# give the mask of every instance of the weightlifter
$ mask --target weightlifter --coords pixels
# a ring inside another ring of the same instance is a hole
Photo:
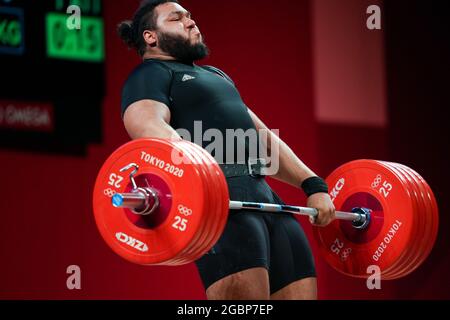
[[[307,206],[319,209],[319,215],[312,223],[324,227],[334,219],[335,209],[329,196],[327,184],[304,164],[282,140],[270,130],[244,103],[232,80],[222,71],[214,67],[198,65],[194,62],[208,56],[208,49],[197,25],[190,13],[176,1],[143,1],[131,21],[123,21],[118,27],[119,35],[130,48],[135,48],[144,61],[132,71],[125,84],[122,93],[122,115],[125,127],[132,139],[147,138],[181,139],[176,129],[186,129],[193,135],[194,121],[201,121],[204,130],[213,128],[225,133],[226,129],[266,130],[279,146],[279,171],[271,177],[304,190],[307,196]],[[274,299],[316,299],[317,293],[314,261],[309,244],[300,225],[291,214],[275,213],[255,213],[244,210],[230,213],[223,235],[212,249],[196,262],[208,299],[240,299],[251,300]],[[265,181],[261,162],[255,166],[237,163],[221,165],[226,176],[231,200],[275,203],[282,204],[281,200]]]

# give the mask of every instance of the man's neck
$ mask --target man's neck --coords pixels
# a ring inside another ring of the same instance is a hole
[[[151,54],[145,53],[142,60],[153,59],[165,61],[176,61],[187,65],[194,66],[195,66],[195,63],[193,62],[187,62],[179,61],[176,59],[174,57],[162,54]]]
[[[143,57],[144,60],[149,59],[167,60],[176,60],[175,58],[166,54],[161,54],[149,53],[145,53]]]

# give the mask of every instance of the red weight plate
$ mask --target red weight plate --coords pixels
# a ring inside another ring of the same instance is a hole
[[[388,268],[385,269],[383,273],[383,280],[388,280],[395,276],[401,269],[401,267],[407,263],[412,254],[412,249],[409,245],[401,254],[398,260]],[[395,169],[388,164],[384,162],[380,163],[380,164],[385,166],[397,176],[399,180],[401,180],[405,187],[409,189],[412,196],[415,194],[411,191],[411,187],[403,175],[399,173],[399,171]],[[416,236],[418,224],[417,223],[417,215],[416,217],[416,223],[412,225],[411,234],[411,240]],[[416,212],[417,208],[417,201],[411,198],[411,202],[413,207],[413,212]]]
[[[393,163],[385,163],[385,164],[389,165],[399,172],[407,179],[411,189],[411,193],[413,197],[417,204],[417,222],[419,227],[418,231],[412,241],[411,246],[412,252],[410,252],[409,257],[402,264],[397,267],[397,272],[385,277],[387,279],[397,279],[405,276],[409,273],[413,271],[415,263],[420,256],[423,249],[423,240],[427,230],[425,222],[424,213],[426,210],[425,204],[423,202],[421,196],[421,191],[419,187],[415,182],[410,175],[401,168],[399,164]]]
[[[338,211],[350,211],[356,207],[364,207],[372,210],[371,224],[364,230],[356,230],[349,221],[335,221],[326,228],[313,228],[314,235],[318,242],[322,255],[329,264],[337,270],[345,274],[356,277],[368,277],[367,270],[369,266],[376,265],[381,269],[382,273],[397,262],[410,243],[411,239],[413,226],[410,218],[413,214],[413,206],[409,191],[402,181],[386,167],[372,160],[357,160],[344,165],[335,170],[326,180],[331,190],[330,194]]]
[[[206,188],[205,198],[207,201],[205,208],[204,219],[199,230],[198,235],[183,252],[183,254],[171,262],[171,265],[177,265],[192,262],[195,260],[195,256],[199,249],[208,239],[209,233],[212,223],[210,213],[214,206],[214,198],[213,200],[214,193],[212,192],[210,182],[208,178],[208,170],[202,158],[198,156],[197,151],[184,141],[180,141],[176,143],[178,147],[184,150],[186,154],[190,154],[192,165],[196,165],[201,172],[203,181],[204,181]],[[197,192],[192,189],[192,196],[195,196]]]
[[[193,149],[198,155],[201,158],[207,172],[208,181],[209,187],[214,196],[210,197],[213,202],[213,207],[209,213],[208,212],[208,217],[212,222],[208,230],[208,236],[195,253],[195,261],[201,257],[212,247],[215,235],[218,231],[219,222],[216,215],[219,215],[219,197],[220,195],[218,187],[219,187],[215,180],[213,178],[211,168],[212,168],[211,164],[210,159],[205,156],[206,151],[197,145],[189,144],[189,147]]]
[[[210,178],[213,186],[213,190],[216,190],[216,209],[212,212],[215,223],[214,227],[211,228],[212,236],[210,243],[208,243],[198,257],[199,258],[212,248],[216,244],[223,232],[228,218],[229,210],[229,201],[228,186],[224,175],[220,167],[214,158],[204,149],[196,146],[196,148],[203,156],[203,158],[210,172]]]
[[[208,167],[203,158],[199,153],[198,150],[199,147],[187,141],[180,141],[179,143],[180,147],[186,150],[193,156],[203,172],[205,183],[208,189],[208,194],[207,198],[209,203],[207,212],[205,212],[205,219],[203,222],[203,228],[201,233],[201,237],[186,251],[190,262],[195,261],[204,246],[208,244],[212,239],[211,231],[214,227],[214,221],[211,212],[214,212],[216,205],[216,193],[213,189],[213,184],[212,186]]]
[[[228,212],[223,210],[219,211],[221,202],[225,202],[227,199],[227,193],[225,196],[225,201],[219,189],[221,180],[211,178],[211,173],[216,176],[218,172],[213,170],[221,169],[220,168],[212,157],[202,148],[189,142],[183,141],[182,143],[192,152],[196,153],[200,157],[203,162],[203,168],[208,171],[209,180],[209,185],[212,192],[211,201],[214,201],[215,206],[209,213],[208,220],[213,220],[213,224],[207,228],[208,234],[204,242],[200,242],[200,245],[190,251],[192,256],[191,260],[196,260],[205,254],[217,241],[217,233],[221,234],[224,229],[220,229],[221,221],[224,215],[227,216]],[[222,178],[224,182],[224,177],[222,177]]]
[[[417,263],[417,267],[423,263],[430,253],[433,247],[436,240],[439,226],[439,216],[437,203],[434,195],[431,189],[426,181],[415,171],[409,167],[403,166],[404,170],[409,172],[412,176],[416,177],[420,184],[419,184],[423,189],[423,193],[424,201],[428,209],[428,213],[426,217],[427,224],[430,230],[430,232],[426,239],[424,239],[424,243],[426,244],[425,248],[422,252],[422,256]]]
[[[420,265],[422,263],[424,254],[427,252],[430,242],[430,236],[432,235],[433,223],[431,204],[427,203],[425,198],[426,190],[422,183],[418,179],[417,177],[408,170],[409,168],[400,164],[396,166],[412,179],[419,190],[419,201],[422,206],[420,213],[421,222],[424,230],[422,235],[418,236],[418,242],[420,243],[420,247],[417,251],[415,258],[410,265],[404,267],[402,271],[401,276],[406,276],[416,270]]]
[[[220,168],[213,157],[203,149],[196,145],[189,144],[189,147],[194,149],[205,162],[205,167],[210,171],[210,177],[211,189],[216,191],[216,195],[215,200],[217,208],[211,211],[211,217],[214,221],[214,225],[209,229],[210,235],[209,241],[205,242],[198,252],[195,259],[202,257],[217,241],[223,231],[224,221],[226,222],[228,215],[228,206],[229,202],[228,195],[228,191],[225,178]]]
[[[149,265],[164,264],[180,254],[190,243],[195,236],[203,218],[205,202],[204,196],[205,186],[196,167],[184,164],[174,165],[171,161],[171,156],[174,146],[172,142],[156,139],[139,139],[126,144],[114,152],[107,160],[99,172],[94,189],[93,200],[93,208],[97,225],[102,236],[108,245],[120,256],[134,263]],[[128,173],[120,173],[120,169],[131,163],[136,163],[140,167],[136,180],[155,185],[164,195],[160,196],[164,203],[157,211],[154,216],[160,216],[149,222],[140,219],[134,220],[128,209],[114,208],[111,203],[112,194],[126,192],[129,187]],[[179,219],[177,209],[180,204],[192,210],[192,214],[184,220]],[[198,196],[192,198],[191,193],[193,189],[198,190]],[[181,154],[184,152],[178,149]]]
[[[413,230],[413,234],[411,244],[404,253],[404,258],[399,261],[392,269],[386,270],[384,277],[385,280],[392,280],[397,279],[406,275],[405,272],[412,269],[418,257],[420,257],[420,253],[422,249],[423,244],[422,240],[425,233],[425,221],[422,213],[426,210],[421,198],[421,191],[415,182],[409,174],[403,171],[403,169],[396,163],[384,162],[382,163],[395,171],[399,177],[405,181],[411,193],[414,207],[414,216],[415,222]]]

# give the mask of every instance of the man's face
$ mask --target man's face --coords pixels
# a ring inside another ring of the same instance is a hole
[[[156,8],[157,20],[157,27],[158,45],[161,50],[169,54],[178,60],[190,62],[204,58],[208,55],[208,49],[204,42],[200,31],[195,22],[192,18],[190,13],[180,5],[176,3],[170,2],[161,5]]]

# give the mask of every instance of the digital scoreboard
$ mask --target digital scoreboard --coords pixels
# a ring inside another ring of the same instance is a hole
[[[24,32],[24,21],[23,10],[20,8],[10,8],[6,7],[2,8],[0,6],[0,53],[19,55],[23,54],[24,50],[24,40],[23,36]]]
[[[66,8],[70,8],[64,0],[55,1],[55,8],[56,12],[48,12],[46,15],[46,33],[47,53],[49,57],[56,58],[98,62],[103,61],[104,57],[103,19],[99,16],[101,13],[101,4],[100,0],[78,1],[71,1],[69,5],[78,7],[80,11],[74,11],[69,17]],[[75,24],[79,23],[78,27],[71,29],[66,26],[75,20]]]
[[[69,30],[66,26],[67,15],[55,13],[48,13],[46,19],[47,43],[47,53],[49,57],[56,58],[76,60],[96,62],[100,62],[104,60],[103,35],[103,22],[98,18],[87,17],[82,19],[82,25],[79,32],[73,30]]]
[[[85,145],[91,142],[101,142],[101,103],[105,92],[104,62],[105,58],[103,4],[101,0],[0,0],[0,146],[20,145],[25,148],[32,146],[26,141],[39,141],[42,145],[49,144],[53,150],[58,145]],[[35,125],[27,127],[27,123],[42,123],[38,121],[32,121],[24,116],[38,115],[50,113],[52,116],[41,117],[37,119],[50,119],[52,123],[45,126],[45,130]],[[6,121],[14,118],[13,125]],[[23,119],[24,123],[20,123],[19,119]]]

